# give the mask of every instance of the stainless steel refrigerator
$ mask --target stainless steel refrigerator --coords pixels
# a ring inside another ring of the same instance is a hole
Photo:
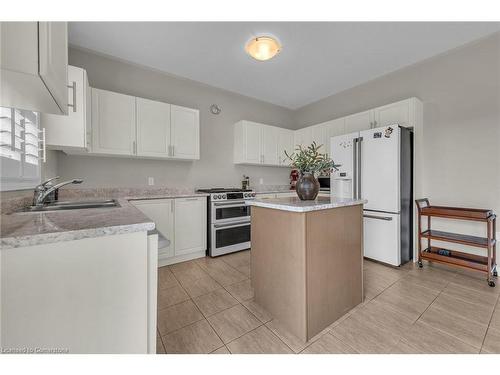
[[[393,125],[358,132],[331,138],[331,155],[335,162],[342,165],[337,172],[331,174],[331,194],[336,197],[363,198],[369,200],[364,207],[364,256],[385,263],[396,266],[403,264],[412,258],[412,233],[413,159],[413,134],[411,130],[397,125]]]

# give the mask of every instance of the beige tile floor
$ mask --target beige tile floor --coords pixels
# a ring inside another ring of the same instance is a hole
[[[159,268],[157,353],[211,353],[218,354],[243,353],[500,353],[500,285],[490,289],[482,275],[433,264],[425,263],[422,270],[410,263],[397,270],[365,259],[364,264],[365,301],[307,343],[302,342],[287,331],[281,324],[254,302],[250,276],[250,250],[215,258],[203,258],[166,267]]]

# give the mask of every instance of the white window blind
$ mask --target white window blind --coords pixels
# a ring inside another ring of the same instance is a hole
[[[39,120],[39,114],[31,111],[24,111],[10,108],[0,107],[0,157],[12,159],[20,161],[24,161],[29,164],[36,165],[40,164],[40,141]]]
[[[9,190],[30,187],[34,181],[39,181],[40,177],[40,166],[41,162],[45,157],[45,145],[42,146],[44,132],[39,129],[39,114],[35,112],[9,108],[4,107],[0,107],[0,166],[1,190]]]

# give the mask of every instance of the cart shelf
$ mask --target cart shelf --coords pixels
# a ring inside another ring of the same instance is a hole
[[[458,234],[449,232],[434,230],[427,230],[421,233],[421,237],[426,238],[443,241],[457,243],[471,246],[484,248],[488,248],[488,239],[484,237],[471,236],[471,235]],[[496,240],[491,240],[491,244],[492,246]]]
[[[497,276],[496,263],[496,216],[491,209],[480,209],[438,206],[431,206],[428,199],[416,200],[418,216],[418,245],[419,253],[418,262],[420,267],[423,266],[422,259],[434,262],[442,263],[483,272],[487,274],[487,281],[490,286],[495,286],[492,276]],[[450,219],[464,220],[485,222],[487,227],[487,237],[481,237],[436,230],[431,229],[431,217]],[[486,250],[485,256],[466,253],[434,246],[431,245],[431,240],[454,243],[481,248]],[[422,230],[422,218],[427,216],[427,230]],[[427,239],[427,246],[423,251],[422,247],[422,240]]]

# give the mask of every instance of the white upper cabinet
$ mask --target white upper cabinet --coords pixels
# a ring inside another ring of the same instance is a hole
[[[295,146],[301,146],[306,147],[310,145],[312,141],[312,131],[311,127],[308,127],[294,131],[294,142]]]
[[[279,165],[278,152],[279,128],[271,126],[262,125],[262,163],[268,165]]]
[[[136,129],[136,110],[135,97],[108,91],[92,88],[92,153],[98,153],[116,155],[135,155]]]
[[[67,91],[69,110],[68,115],[56,115],[41,113],[41,125],[46,128],[46,140],[47,144],[51,149],[64,150],[87,150],[90,148],[91,136],[91,114],[90,112],[91,92],[89,87],[87,75],[85,70],[74,66],[68,66],[68,87]]]
[[[137,122],[137,155],[149,157],[169,157],[171,144],[171,108],[170,104],[150,100],[141,98],[136,98]]]
[[[92,153],[111,155],[123,155],[154,158],[189,160],[198,160],[200,156],[200,123],[198,110],[147,99],[92,88]]]
[[[0,85],[2,92],[0,99],[0,106],[9,107],[45,113],[68,114],[67,77],[68,53],[67,22],[0,22]]]
[[[193,197],[191,198],[179,198],[174,200],[175,208],[174,206],[175,227],[174,231],[175,245],[175,256],[206,250],[207,246],[207,201],[206,197]]]
[[[319,146],[323,146],[319,149],[323,152],[325,152],[326,148],[326,133],[327,129],[326,125],[323,123],[313,126],[311,126],[311,144],[313,141]]]
[[[234,162],[240,164],[261,164],[262,158],[261,148],[262,140],[262,125],[257,123],[242,120],[235,124],[234,131]]]
[[[372,128],[374,123],[374,114],[373,110],[370,110],[358,113],[345,117],[345,133],[347,134],[355,132]]]
[[[171,156],[180,159],[190,159],[195,160],[200,158],[199,147],[200,137],[199,114],[198,110],[175,105],[171,105]]]
[[[336,119],[328,121],[323,124],[325,124],[327,129],[326,134],[327,132],[327,138],[330,138],[336,136],[340,135],[345,134],[345,118],[338,118],[340,119]],[[328,139],[326,143],[330,144],[329,139]]]
[[[284,152],[285,148],[290,154],[293,150],[293,131],[273,126],[242,120],[235,124],[234,133],[234,163],[239,164],[253,164],[273,166],[287,166],[287,163],[282,161],[285,157]]]
[[[294,132],[288,129],[278,128],[278,159],[279,165],[285,166],[289,166],[290,163],[286,156],[285,151],[290,155],[294,152]]]
[[[397,124],[404,127],[407,127],[415,125],[410,123],[410,119],[415,110],[415,102],[416,98],[409,98],[411,99],[404,100],[379,107],[374,109],[374,116],[375,120],[374,127],[380,127]]]
[[[63,113],[68,113],[67,77],[68,57],[67,22],[39,22],[38,30],[39,46],[39,75],[48,89]]]

